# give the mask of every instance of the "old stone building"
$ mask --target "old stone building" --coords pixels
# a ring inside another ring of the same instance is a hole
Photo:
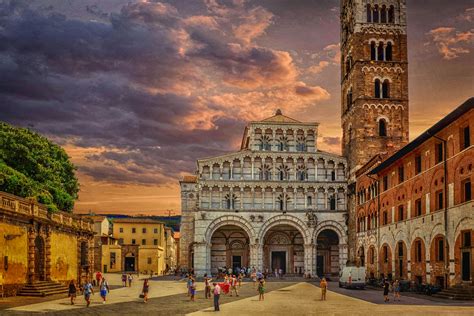
[[[29,295],[41,295],[57,293],[64,291],[53,284],[60,283],[65,284],[71,280],[82,283],[92,276],[93,256],[90,250],[93,246],[93,222],[65,212],[48,213],[46,207],[33,201],[2,192],[0,192],[0,285],[2,285],[6,295],[16,295],[20,290]],[[41,288],[36,288],[37,284],[41,284]]]
[[[474,229],[472,192],[474,177],[474,148],[472,140],[474,136],[474,97],[459,107],[414,140],[392,155],[378,155],[358,171],[356,192],[357,200],[356,215],[357,260],[358,264],[367,266],[368,277],[383,277],[413,280],[419,283],[429,283],[450,286],[461,283],[473,284],[474,276]]]
[[[327,275],[336,275],[347,260],[346,209],[346,161],[343,157],[317,150],[318,124],[300,122],[288,117],[278,111],[275,115],[262,121],[250,122],[245,129],[240,151],[220,156],[197,160],[197,177],[187,177],[181,182],[182,216],[180,247],[180,267],[194,268],[197,275],[216,272],[223,267],[254,267],[260,271],[282,269],[286,274]]]

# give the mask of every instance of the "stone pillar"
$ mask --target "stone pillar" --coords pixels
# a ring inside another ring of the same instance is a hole
[[[345,267],[348,259],[348,246],[349,245],[340,243],[339,246],[339,265],[341,270]]]
[[[244,160],[241,159],[240,162],[241,169],[240,180],[243,180],[244,178]]]
[[[251,187],[251,209],[254,210],[255,208],[255,188],[253,187]]]
[[[223,198],[222,189],[223,188],[219,187],[219,208],[222,209],[223,209]]]
[[[308,208],[307,201],[307,195],[308,193],[306,188],[304,188],[304,209],[306,210]]]
[[[251,161],[251,179],[254,180],[254,159],[252,156]]]
[[[210,255],[210,245],[205,242],[199,242],[194,244],[194,261],[195,273],[197,277],[203,277],[205,273],[209,274],[211,273],[210,260],[208,260]]]
[[[296,210],[297,208],[297,190],[295,187],[293,190],[293,210]]]
[[[407,219],[410,219],[411,217],[411,201],[410,199],[407,203]]]
[[[35,265],[35,241],[36,235],[33,227],[31,227],[28,231],[28,276],[27,274],[28,279],[28,283],[32,283],[34,281]]]
[[[240,210],[243,210],[243,206],[244,192],[244,188],[240,188]]]
[[[429,284],[431,283],[431,266],[430,261],[431,263],[430,256],[430,244],[425,243],[425,258],[426,276],[426,283]],[[423,241],[424,243],[424,240]]]
[[[219,165],[219,179],[222,180],[223,178],[223,165]]]
[[[391,223],[394,223],[395,221],[395,209],[394,205],[391,209]]]
[[[275,210],[275,190],[276,189],[272,188],[272,210]]]
[[[316,272],[313,263],[315,260],[312,259],[316,257],[315,254],[315,247],[316,246],[311,243],[309,244],[305,244],[304,247],[304,271],[306,276],[309,276],[314,277]]]
[[[45,234],[45,280],[50,281],[51,281],[51,232],[50,228],[48,228]]]
[[[430,212],[430,193],[427,193],[425,197],[425,203],[426,209],[425,207],[426,213],[427,214],[431,213]]]
[[[260,243],[255,243],[250,245],[250,267],[252,268],[256,268],[258,272],[259,271],[263,271],[263,247]]]
[[[230,163],[230,178],[232,181],[233,177],[233,163]]]
[[[411,275],[411,245],[407,245],[406,257],[407,259],[407,276],[408,280],[411,280],[412,276]]]
[[[210,178],[212,181],[213,177],[213,165],[211,162],[210,167]]]

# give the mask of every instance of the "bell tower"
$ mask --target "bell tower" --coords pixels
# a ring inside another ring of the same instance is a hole
[[[397,150],[407,143],[409,139],[408,104],[408,75],[406,9],[406,0],[341,0],[341,114],[343,133],[342,147],[343,155],[347,158],[349,167],[349,182],[355,182],[355,172],[375,155],[381,152]]]

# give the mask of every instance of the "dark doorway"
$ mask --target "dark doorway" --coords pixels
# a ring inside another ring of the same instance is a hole
[[[272,254],[272,271],[275,271],[275,269],[282,269],[283,273],[286,273],[286,252],[284,251],[273,251]]]
[[[35,262],[35,280],[40,281],[44,281],[45,279],[45,246],[43,238],[39,236],[38,235],[35,239],[35,258],[34,256]]]
[[[402,273],[404,273],[403,270],[403,259],[399,259],[399,278],[402,279],[404,274]]]
[[[233,271],[236,271],[236,268],[241,268],[242,266],[242,256],[232,256],[232,265]]]
[[[317,257],[317,273],[318,277],[320,277],[324,276],[324,256],[320,255],[319,255]]]
[[[126,257],[125,260],[125,271],[135,271],[135,257]]]
[[[471,270],[470,267],[470,259],[471,253],[469,252],[462,252],[462,280],[465,281],[470,281]]]

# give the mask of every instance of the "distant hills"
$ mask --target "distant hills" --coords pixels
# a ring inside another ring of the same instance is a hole
[[[112,220],[116,218],[136,218],[151,219],[160,221],[165,223],[166,226],[170,227],[176,232],[180,231],[180,225],[181,215],[165,216],[132,216],[120,214],[95,214],[98,215],[103,216],[108,218]]]

